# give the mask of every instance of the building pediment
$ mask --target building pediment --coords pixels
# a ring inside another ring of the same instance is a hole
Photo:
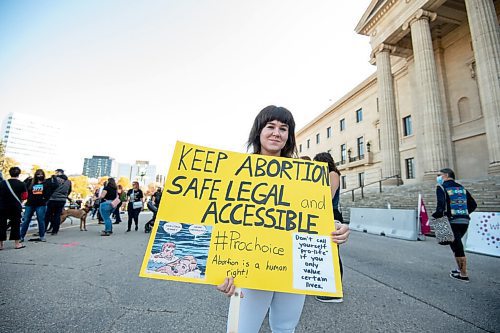
[[[358,34],[366,35],[368,36],[370,31],[376,24],[385,14],[398,0],[372,0],[356,27],[355,30]]]

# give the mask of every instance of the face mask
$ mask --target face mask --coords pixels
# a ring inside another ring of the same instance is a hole
[[[444,181],[442,176],[440,175],[441,176],[437,176],[436,180],[438,184],[442,185]]]
[[[44,178],[45,177],[41,175],[37,175],[36,178],[38,180],[43,180]]]

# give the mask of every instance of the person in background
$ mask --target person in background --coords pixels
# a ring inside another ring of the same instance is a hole
[[[57,169],[52,177],[47,181],[47,195],[49,198],[47,203],[46,220],[46,224],[47,232],[51,232],[51,235],[57,235],[60,227],[61,215],[69,195],[72,190],[72,184],[62,169]]]
[[[317,154],[314,158],[314,161],[322,162],[327,163],[328,167],[330,181],[330,185],[332,198],[332,203],[333,211],[335,222],[344,223],[342,214],[339,209],[340,191],[340,172],[336,166],[335,162],[332,156],[327,152]],[[343,302],[343,298],[341,297],[316,296],[315,299],[321,302],[339,303]],[[343,267],[341,259],[339,254],[339,262],[341,279],[343,275]]]
[[[38,241],[45,242],[45,218],[47,207],[47,185],[45,182],[45,172],[41,169],[37,169],[34,175],[31,179],[31,183],[27,186],[28,192],[28,197],[25,208],[21,230],[21,241],[24,241],[27,231],[33,215],[36,211],[37,221],[38,221],[39,237],[37,238],[30,239],[30,241]]]
[[[273,332],[294,332],[295,328],[299,322],[305,300],[305,295],[299,294],[248,289],[242,289],[244,296],[241,300],[238,324],[238,333],[258,333],[268,310],[269,312],[269,324]],[[256,117],[248,139],[248,148],[253,147],[254,154],[289,158],[296,156],[295,123],[291,112],[285,108],[271,105],[263,109]],[[332,232],[332,241],[340,244],[347,240],[349,233],[349,228],[343,224],[335,225],[338,229]],[[235,288],[234,278],[225,278],[223,283],[216,288],[228,296],[233,296]]]
[[[102,203],[102,199],[97,199],[98,206],[97,213],[98,224],[104,224],[104,220],[102,216],[101,212],[99,208],[101,203]],[[103,190],[106,186],[107,185],[107,181],[105,181],[101,187],[97,190],[97,198],[99,198],[101,195]]]
[[[101,215],[104,221],[105,227],[100,236],[110,236],[112,233],[112,226],[111,215],[114,210],[112,206],[112,202],[117,196],[117,186],[114,178],[109,178],[100,195],[99,198],[101,202],[99,209]]]
[[[115,222],[112,224],[117,224],[121,223],[120,208],[122,205],[125,200],[126,202],[126,192],[125,194],[122,185],[118,184],[120,185],[117,185],[117,192],[120,199],[120,201],[118,205],[115,208],[113,212],[113,217],[115,218]]]
[[[131,232],[132,220],[135,222],[135,231],[139,230],[138,229],[138,225],[139,215],[143,207],[143,200],[144,196],[142,191],[139,187],[139,183],[136,181],[132,182],[133,188],[128,190],[127,195],[129,199],[127,208],[128,214],[128,225],[127,232]]]
[[[99,189],[97,189],[94,191],[92,208],[91,217],[92,220],[95,219],[95,216],[99,209],[99,199],[98,201],[99,193]]]
[[[441,169],[436,179],[438,185],[436,189],[437,204],[436,211],[431,215],[435,218],[443,217],[445,213],[449,220],[454,236],[454,240],[450,245],[455,257],[457,268],[451,271],[449,276],[453,279],[465,282],[469,282],[467,267],[467,262],[462,241],[462,238],[467,231],[470,218],[469,214],[473,212],[477,207],[477,203],[469,192],[460,184],[455,181],[455,174],[453,170],[448,168]]]
[[[158,210],[162,195],[162,191],[161,187],[158,187],[156,191],[151,197],[150,201],[148,201],[147,206],[149,210],[153,212],[153,216],[152,217],[145,225],[145,233],[149,233],[151,231],[155,221]]]
[[[3,250],[4,246],[4,242],[7,238],[7,221],[10,221],[10,225],[11,227],[9,239],[15,241],[15,249],[21,249],[25,247],[21,242],[20,231],[22,208],[22,201],[26,200],[28,195],[25,184],[21,181],[18,178],[21,172],[20,167],[11,167],[9,170],[10,179],[0,182],[0,250]]]

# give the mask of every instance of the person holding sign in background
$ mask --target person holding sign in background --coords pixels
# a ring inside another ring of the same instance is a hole
[[[328,152],[318,153],[314,158],[314,161],[324,162],[328,164],[329,175],[330,179],[330,185],[332,196],[332,203],[334,215],[335,223],[344,223],[343,217],[339,209],[340,191],[339,192],[340,184],[340,172],[337,168],[333,158]],[[316,300],[323,302],[328,302],[339,303],[343,302],[343,297],[315,296]],[[343,268],[341,259],[339,254],[340,275],[343,276]]]
[[[238,333],[254,333],[258,332],[267,313],[269,310],[269,323],[273,333],[286,332],[293,332],[299,321],[305,300],[305,295],[249,289],[243,289],[238,322]],[[253,147],[253,153],[261,155],[292,158],[296,156],[295,125],[294,118],[290,111],[285,108],[271,105],[261,110],[255,119],[248,140],[248,148]],[[338,229],[332,233],[332,241],[338,244],[343,243],[348,239],[349,229],[347,225],[340,224]],[[225,278],[223,283],[216,288],[228,296],[233,296],[235,289],[234,278]]]

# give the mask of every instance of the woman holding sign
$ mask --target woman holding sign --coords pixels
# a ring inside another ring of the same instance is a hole
[[[273,333],[286,332],[294,332],[300,318],[306,295],[248,289],[243,289],[239,314],[238,327],[238,333],[254,333],[258,332],[267,313],[269,310],[269,323]],[[262,155],[289,158],[296,156],[295,125],[293,115],[286,108],[274,106],[267,106],[256,117],[249,136],[248,148],[253,147],[253,153]],[[349,229],[347,225],[341,224],[337,230],[332,233],[332,241],[338,244],[343,243],[348,239]],[[233,296],[235,289],[234,278],[226,278],[223,284],[216,288],[228,296]]]

